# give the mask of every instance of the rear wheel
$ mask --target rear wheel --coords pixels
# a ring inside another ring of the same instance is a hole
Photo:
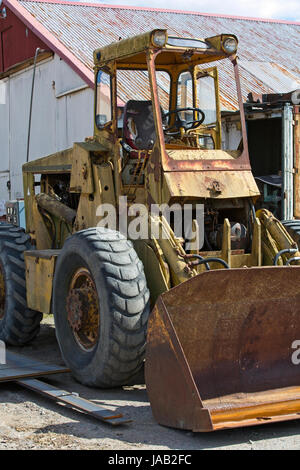
[[[31,340],[38,334],[42,315],[41,313],[27,308],[26,295],[25,264],[23,251],[31,249],[30,239],[29,235],[25,233],[23,229],[5,223],[0,225],[0,339],[8,344],[15,345],[22,345],[27,343]]]
[[[146,341],[147,323],[149,312],[149,294],[142,265],[130,241],[117,232],[102,228],[91,228],[77,233],[67,239],[58,258],[55,271],[53,290],[53,308],[57,338],[64,360],[77,380],[86,385],[104,387],[114,387],[130,383],[132,379],[141,369],[143,365]]]

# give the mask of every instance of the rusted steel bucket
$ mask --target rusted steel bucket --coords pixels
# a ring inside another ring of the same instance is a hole
[[[147,389],[154,417],[162,425],[201,432],[300,418],[300,365],[295,365],[292,356],[295,351],[293,342],[300,339],[300,266],[288,267],[270,267],[207,271],[183,283],[160,296],[149,318],[145,371]]]

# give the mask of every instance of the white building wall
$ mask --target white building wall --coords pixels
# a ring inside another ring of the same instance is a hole
[[[7,183],[9,180],[9,82],[7,79],[0,81],[0,144],[1,142],[0,151],[0,216],[3,215],[4,206],[1,202],[1,194],[8,195]]]
[[[93,92],[71,68],[56,55],[52,58],[37,64],[35,80],[32,114],[29,160],[33,160],[72,146],[74,141],[81,141],[93,134]],[[0,140],[1,144],[0,157],[0,200],[23,198],[22,175],[22,165],[26,162],[29,110],[33,70],[32,66],[5,79],[0,82]],[[9,193],[6,182],[11,180],[11,190]]]
[[[222,123],[222,147],[223,149],[232,150],[236,150],[241,142],[242,136],[241,126],[240,121],[233,121],[223,120]]]

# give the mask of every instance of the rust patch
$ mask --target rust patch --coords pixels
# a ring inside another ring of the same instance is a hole
[[[89,272],[86,268],[79,268],[73,276],[70,286],[69,292],[66,303],[67,303],[66,308],[68,316],[68,320],[76,340],[83,349],[88,350],[92,349],[98,341],[99,334],[100,316],[96,286]]]
[[[154,166],[154,176],[155,182],[159,182],[160,178],[161,168],[160,150],[156,147],[155,147],[152,153],[151,158],[152,161]]]

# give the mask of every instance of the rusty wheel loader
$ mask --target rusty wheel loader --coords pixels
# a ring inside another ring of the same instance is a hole
[[[65,150],[23,165],[26,232],[10,224],[0,225],[0,338],[10,344],[23,344],[36,336],[42,313],[54,313],[57,338],[63,358],[77,380],[90,386],[113,387],[133,383],[144,366],[148,394],[154,416],[160,424],[200,432],[300,418],[300,372],[292,358],[294,342],[300,338],[300,271],[298,246],[279,221],[265,209],[254,212],[260,194],[251,171],[237,59],[238,40],[234,35],[224,34],[202,39],[176,37],[164,30],[155,30],[94,51],[95,80],[94,136]],[[240,111],[241,142],[234,148],[227,148],[223,140],[217,66],[220,61],[226,61],[228,74],[232,78]],[[202,232],[194,212],[197,204],[203,208],[203,245],[195,250],[179,234],[172,217],[168,219],[161,210],[153,214],[150,207],[173,204],[178,208],[189,205],[195,234]],[[141,209],[134,214],[154,229],[144,237],[129,236],[127,229],[134,218],[130,210],[135,205]],[[126,219],[125,230],[103,226],[110,206],[117,210],[117,221]],[[149,210],[141,216],[143,206]]]

